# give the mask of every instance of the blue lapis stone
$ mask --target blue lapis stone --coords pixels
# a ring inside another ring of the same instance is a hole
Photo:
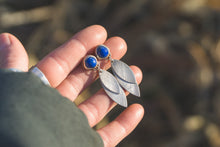
[[[109,56],[109,52],[108,48],[102,45],[101,45],[97,47],[96,52],[98,57],[101,58],[105,58]]]
[[[85,64],[86,68],[87,68],[91,69],[96,67],[97,65],[97,61],[95,57],[90,56],[85,59]]]

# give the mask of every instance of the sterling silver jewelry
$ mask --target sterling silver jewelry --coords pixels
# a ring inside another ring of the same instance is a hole
[[[110,50],[106,46],[102,45],[100,45],[96,48],[95,52],[97,56],[98,59],[106,59],[111,61],[111,64],[113,73],[121,86],[126,90],[132,94],[136,96],[140,97],[140,90],[133,72],[128,65],[121,61],[117,60],[111,58]]]
[[[32,73],[41,79],[42,82],[46,85],[51,86],[49,82],[43,73],[38,67],[34,66],[28,71]]]
[[[97,61],[96,57],[92,55],[89,55],[85,57],[83,61],[84,67],[86,69],[92,69],[98,71],[99,76],[100,78],[101,84],[103,88],[106,93],[111,99],[117,103],[122,106],[127,107],[127,99],[123,89],[120,86],[118,82],[114,76],[109,72],[105,70],[101,69],[100,70],[100,66]]]

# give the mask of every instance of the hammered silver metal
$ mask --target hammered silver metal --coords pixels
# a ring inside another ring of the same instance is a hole
[[[46,85],[50,86],[50,83],[49,82],[41,70],[35,66],[33,67],[28,71],[32,73],[41,79],[42,82]]]
[[[111,63],[112,67],[112,70],[116,78],[122,87],[129,92],[134,95],[140,97],[140,90],[133,72],[128,65],[123,62],[118,60],[112,59]]]
[[[134,83],[130,83],[126,81],[125,81],[119,77],[117,76],[119,75],[115,75],[115,76],[122,87],[132,94],[136,96],[140,97],[140,92],[139,87],[136,83],[132,84]]]
[[[112,74],[107,71],[103,70],[100,69],[99,74],[100,80],[103,88],[107,95],[114,101],[120,105],[124,107],[127,107],[128,103],[127,105],[127,99],[123,89],[120,86],[118,82]]]
[[[116,93],[117,94],[121,93],[120,92],[120,86],[118,82],[112,74],[107,71],[103,70],[100,69],[99,74],[100,79],[102,83],[102,85],[103,85],[109,90],[112,92]]]

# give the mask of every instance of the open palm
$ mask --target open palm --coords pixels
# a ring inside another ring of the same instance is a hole
[[[78,95],[96,79],[96,75],[91,71],[86,71],[80,63],[88,52],[92,52],[97,45],[104,44],[110,49],[113,59],[120,59],[126,52],[127,46],[124,40],[119,37],[113,37],[106,40],[107,36],[107,31],[101,26],[95,25],[86,28],[82,30],[71,38],[71,39],[64,44],[53,51],[40,61],[36,65],[45,75],[53,88],[55,88],[64,96],[73,101],[77,98]],[[144,110],[142,106],[138,104],[131,105],[113,121],[104,127],[97,130],[103,140],[105,146],[115,146],[135,128],[142,118],[144,113]],[[0,68],[16,68],[24,71],[28,71],[28,56],[22,44],[11,34],[4,33],[0,35],[0,41],[1,45],[0,52]],[[85,101],[81,103],[78,107],[80,109],[84,112],[87,117],[90,126],[92,127],[98,123],[116,104],[105,93],[103,89],[102,89]],[[137,82],[140,83],[142,79],[142,74],[140,69],[135,66],[131,66],[136,78]],[[108,69],[111,64],[105,64],[103,68]]]

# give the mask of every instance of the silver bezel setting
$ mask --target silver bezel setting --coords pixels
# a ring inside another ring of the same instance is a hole
[[[97,46],[95,50],[95,55],[96,53],[97,58],[103,60],[104,59],[108,59],[109,58],[111,54],[110,51],[108,47],[104,45],[101,45]],[[103,58],[99,57],[97,53],[97,48],[100,46],[104,46],[106,49],[107,47],[107,49],[109,53],[107,57]]]
[[[96,69],[98,65],[98,63],[97,58],[93,55],[86,55],[88,56],[84,57],[83,61],[83,65],[85,69],[89,70],[90,69]],[[95,58],[97,63],[95,67],[94,68],[90,68],[86,67],[85,62],[86,59],[88,58],[91,57]]]

